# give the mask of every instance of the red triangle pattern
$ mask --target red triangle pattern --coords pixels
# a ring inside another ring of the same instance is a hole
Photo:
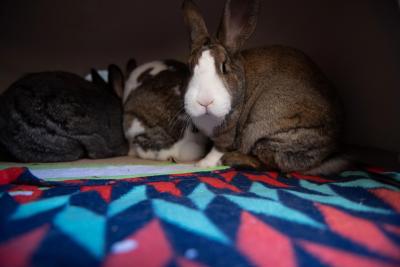
[[[78,180],[74,179],[76,180],[66,180],[62,181],[62,183],[66,184],[77,185],[82,184],[86,181],[82,180]]]
[[[112,187],[107,185],[105,186],[82,186],[81,189],[82,192],[87,192],[94,191],[98,192],[105,202],[110,202],[112,190]]]
[[[226,172],[223,172],[219,174],[220,176],[224,178],[225,181],[229,183],[233,181],[234,177],[238,174],[237,173],[236,171],[230,171]]]
[[[201,264],[197,262],[190,260],[187,259],[182,257],[179,257],[176,261],[178,267],[206,267],[206,265]]]
[[[138,245],[130,250],[117,252],[112,252],[106,258],[103,267],[136,266],[157,267],[162,266],[166,266],[171,261],[173,254],[169,243],[166,238],[159,221],[155,219],[138,231],[123,241],[133,241]]]
[[[137,177],[133,178],[124,178],[124,180],[123,178],[124,182],[137,183],[141,182],[145,182],[147,180],[144,178]],[[119,181],[113,180],[108,183],[110,184],[114,184],[118,182]]]
[[[14,192],[13,197],[18,203],[22,204],[34,201],[38,199],[42,195],[43,191],[41,190],[36,186],[25,185],[21,185],[19,186],[13,187],[9,192],[9,193]],[[20,193],[20,194],[17,193],[21,192]]]
[[[177,197],[181,197],[182,195],[182,193],[176,185],[176,183],[172,182],[153,182],[148,184],[156,188],[154,189],[161,193],[168,193]]]
[[[4,170],[0,170],[0,185],[3,185],[10,184],[16,180],[25,170],[24,168],[15,167],[13,168],[9,168]]]
[[[242,191],[240,190],[236,187],[223,181],[216,178],[208,177],[200,177],[199,179],[203,182],[209,185],[219,189],[228,189],[234,192],[236,192],[238,193]]]
[[[255,182],[260,182],[271,185],[271,186],[285,188],[289,188],[290,186],[277,180],[277,177],[271,178],[264,174],[262,175],[250,174],[246,174],[246,177],[252,181]]]
[[[315,204],[321,212],[330,228],[336,233],[362,246],[366,247],[370,250],[385,256],[400,260],[400,247],[394,243],[381,231],[377,225],[372,222],[365,219],[356,217],[339,210],[332,207],[320,204]]]
[[[265,174],[274,179],[277,179],[279,177],[279,173],[275,171],[270,171]]]
[[[30,260],[33,254],[43,239],[48,230],[48,225],[45,225],[21,236],[15,238],[5,243],[0,245],[0,262],[2,266],[13,267],[25,267],[29,266],[31,262]]]
[[[379,198],[392,207],[398,212],[400,213],[400,192],[393,191],[385,188],[380,188],[376,189],[371,189],[370,191]]]
[[[323,263],[328,265],[332,267],[392,267],[399,266],[381,261],[358,255],[326,246],[307,241],[299,241],[299,245],[309,253],[319,260]]]
[[[294,172],[290,174],[292,177],[297,178],[295,179],[306,180],[321,183],[332,182],[332,180],[330,180],[323,178],[319,176],[304,175],[299,173]]]
[[[367,171],[380,174],[380,173],[384,173],[386,170],[382,168],[378,167],[370,167],[366,169],[368,170]]]
[[[247,212],[243,212],[241,216],[241,223],[238,231],[237,244],[238,249],[246,256],[247,256],[254,265],[259,266],[289,267],[296,266],[296,261],[294,249],[291,241],[288,237],[271,227],[263,223],[263,222]]]

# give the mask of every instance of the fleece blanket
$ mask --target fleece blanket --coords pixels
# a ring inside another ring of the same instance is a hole
[[[296,173],[286,174],[274,172],[246,172],[229,169],[211,171],[112,179],[43,179],[42,174],[25,168],[16,167],[0,170],[0,266],[9,267],[40,266],[97,266],[108,267],[139,266],[173,266],[184,267],[217,266],[363,266],[400,266],[400,174],[373,168],[348,171],[336,176],[326,177],[305,176]]]

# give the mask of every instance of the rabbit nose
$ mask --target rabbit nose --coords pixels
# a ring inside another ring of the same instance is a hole
[[[199,101],[198,99],[197,103],[198,101],[198,104],[206,108],[211,105],[214,101],[215,100],[203,100]]]

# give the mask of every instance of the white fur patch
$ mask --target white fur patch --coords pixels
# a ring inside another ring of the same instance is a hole
[[[134,119],[131,125],[128,129],[125,129],[125,137],[129,140],[131,140],[138,135],[144,133],[145,131],[145,129],[141,122],[137,119]]]
[[[97,72],[103,80],[107,83],[108,83],[108,70],[97,70]],[[93,80],[91,73],[90,73],[85,76],[85,80],[92,82]]]
[[[178,162],[188,162],[198,160],[204,156],[206,147],[207,139],[203,134],[199,133],[193,133],[190,126],[188,126],[185,131],[183,138],[177,142],[172,146],[168,149],[163,149],[158,151],[152,150],[144,150],[139,147],[135,147],[134,153],[139,157],[145,159],[154,160],[158,160],[163,161],[173,159]]]
[[[139,66],[131,72],[128,79],[127,80],[125,85],[123,99],[123,103],[126,103],[125,102],[132,91],[139,87],[141,84],[138,80],[139,77],[147,70],[151,68],[153,68],[152,69],[149,74],[153,76],[157,75],[159,73],[164,70],[168,70],[168,66],[162,61],[154,61]]]
[[[211,151],[208,153],[206,157],[199,161],[196,165],[197,167],[206,168],[215,167],[219,165],[221,165],[221,159],[225,153],[219,152],[214,146]]]
[[[208,139],[200,132],[194,133],[192,130],[192,126],[188,126],[185,131],[184,138],[173,145],[178,149],[178,153],[174,160],[182,162],[195,161],[201,159],[205,154],[206,146]]]
[[[211,135],[213,128],[219,125],[223,121],[225,116],[231,111],[231,97],[223,81],[216,71],[215,60],[208,49],[202,53],[202,54],[197,65],[195,67],[193,71],[193,75],[188,85],[188,89],[185,96],[185,107],[186,111],[192,118],[195,124],[198,128],[209,136]],[[200,104],[212,103],[206,107]]]
[[[223,122],[223,118],[219,118],[214,116],[208,115],[202,115],[204,116],[194,117],[192,119],[193,123],[197,126],[197,128],[201,131],[207,136],[212,136],[215,127],[219,126]]]
[[[137,155],[137,151],[136,147],[132,144],[132,141],[136,136],[145,132],[145,129],[143,125],[138,119],[134,119],[128,129],[124,129],[125,136],[128,141],[130,149],[129,147],[129,150],[128,155],[134,157],[138,156]]]

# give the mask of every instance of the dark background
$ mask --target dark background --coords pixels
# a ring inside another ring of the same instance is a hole
[[[283,44],[300,48],[312,57],[321,67],[329,78],[334,81],[346,107],[347,117],[347,139],[349,143],[400,152],[400,11],[396,0],[264,0],[257,30],[248,46],[271,44]],[[139,63],[154,59],[175,58],[184,60],[188,53],[188,40],[180,9],[181,0],[116,1],[94,0],[79,1],[75,0],[58,1],[50,0],[0,0],[0,92],[6,89],[12,81],[27,72],[50,70],[65,70],[84,75],[91,67],[104,68],[110,63],[125,64],[129,57],[135,57]],[[197,0],[212,31],[216,28],[224,1],[220,0]]]

